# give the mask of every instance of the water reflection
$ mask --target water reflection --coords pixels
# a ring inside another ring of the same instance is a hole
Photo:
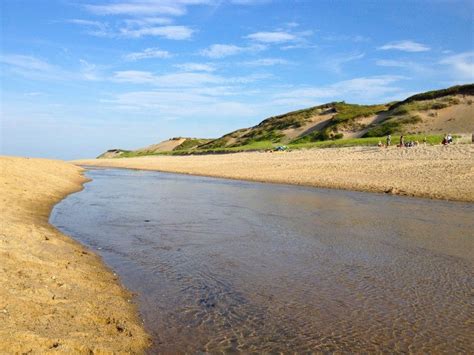
[[[88,171],[88,176],[93,179],[82,192],[72,195],[55,207],[51,220],[61,230],[99,252],[118,273],[126,286],[137,293],[142,315],[155,340],[153,351],[317,351],[377,351],[456,352],[473,350],[473,239],[472,204],[454,203],[379,195],[262,184],[150,172],[108,169]]]

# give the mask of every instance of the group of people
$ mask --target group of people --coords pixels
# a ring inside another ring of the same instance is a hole
[[[419,141],[405,141],[405,137],[406,136],[402,135],[400,137],[399,144],[397,144],[397,147],[414,147],[419,145]],[[392,138],[390,134],[388,134],[386,138],[386,144],[383,144],[381,140],[378,143],[378,147],[389,147],[392,143]],[[452,143],[453,143],[453,138],[451,134],[446,134],[443,139],[442,141],[442,145],[448,145]],[[423,144],[426,145],[427,143],[427,139],[425,136],[423,139]],[[474,141],[474,134],[473,136],[473,143]]]
[[[401,134],[400,138],[399,143],[396,147],[414,147],[419,145],[419,142],[410,140],[411,141],[405,141],[405,136]],[[385,146],[381,141],[378,142],[378,146],[381,147],[388,147],[392,145],[392,138],[390,134],[388,134],[386,138],[386,142]],[[423,144],[427,144],[427,140],[425,136],[423,139]]]

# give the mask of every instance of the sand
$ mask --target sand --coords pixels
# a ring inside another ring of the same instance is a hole
[[[39,159],[0,157],[0,312],[0,353],[41,353],[50,352],[96,354],[119,353],[142,353],[149,342],[129,293],[122,288],[113,272],[105,267],[100,258],[58,231],[47,222],[52,206],[68,194],[80,190],[86,180],[81,174],[81,169],[65,162]]]
[[[76,160],[74,164],[83,165],[151,170],[257,181],[303,185],[320,187],[366,191],[461,201],[474,201],[474,147],[469,144],[446,146],[419,146],[415,148],[391,148],[365,147],[300,150],[297,151],[278,153],[262,153],[256,152],[219,155],[171,156],[154,156],[131,158]]]

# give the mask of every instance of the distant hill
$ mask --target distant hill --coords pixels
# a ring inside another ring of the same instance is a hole
[[[131,150],[113,149],[109,150],[98,156],[97,158],[113,158],[131,156],[150,155],[158,153],[174,151],[179,150],[191,150],[195,149],[199,146],[208,143],[212,139],[192,138],[179,137],[175,137],[165,141],[135,150],[129,151]]]
[[[98,158],[156,154],[165,152],[186,153],[196,153],[219,149],[237,150],[241,147],[257,147],[272,144],[294,144],[346,139],[374,137],[383,137],[389,134],[465,134],[474,132],[474,84],[455,86],[445,89],[416,94],[402,101],[375,105],[360,105],[341,102],[333,102],[268,118],[253,127],[236,130],[216,139],[176,138],[133,151],[124,151],[119,149],[109,150]]]

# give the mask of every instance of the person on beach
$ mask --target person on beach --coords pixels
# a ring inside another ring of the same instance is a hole
[[[405,140],[403,135],[401,135],[400,138],[400,147],[404,147],[405,145]]]
[[[453,142],[453,138],[451,134],[448,134],[447,136],[447,140],[448,144],[451,144]]]
[[[448,135],[446,135],[443,137],[442,144],[442,145],[446,145],[450,144],[448,142]]]
[[[389,133],[386,138],[386,145],[387,147],[391,145],[391,136]]]

